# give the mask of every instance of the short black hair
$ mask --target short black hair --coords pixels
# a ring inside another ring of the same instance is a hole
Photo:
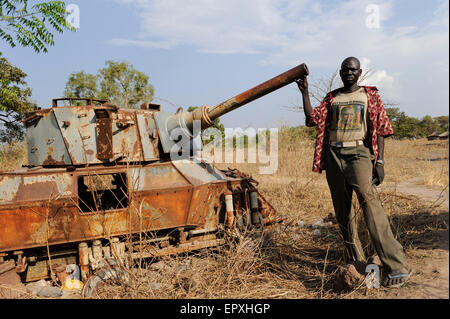
[[[346,62],[352,60],[357,62],[358,66],[358,68],[360,68],[360,64],[361,66],[359,59],[356,58],[356,57],[350,56],[352,57],[348,57],[342,61],[341,66],[342,69],[342,65]]]

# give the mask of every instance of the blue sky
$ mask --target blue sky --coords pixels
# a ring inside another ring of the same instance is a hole
[[[357,56],[363,63],[363,69],[371,68],[373,72],[365,84],[378,86],[385,101],[398,103],[401,110],[414,117],[449,115],[449,44],[448,1],[427,1],[387,0],[381,1],[239,0],[68,0],[67,4],[77,4],[80,10],[80,27],[75,33],[67,32],[55,36],[55,45],[45,54],[37,54],[29,48],[10,48],[4,42],[0,42],[0,51],[14,64],[28,74],[27,82],[33,91],[33,99],[42,107],[50,107],[52,98],[62,96],[69,73],[83,70],[92,74],[103,67],[106,60],[129,61],[137,69],[149,75],[159,102],[166,111],[175,112],[176,108],[164,100],[183,107],[206,104],[215,105],[248,89],[301,63],[306,63],[310,71],[309,83],[331,76],[346,56]],[[226,127],[248,127],[263,128],[304,124],[304,114],[291,112],[286,108],[300,103],[300,95],[294,83],[221,117]],[[366,11],[369,5],[376,5],[379,11],[379,28],[369,28],[366,21],[374,11]]]

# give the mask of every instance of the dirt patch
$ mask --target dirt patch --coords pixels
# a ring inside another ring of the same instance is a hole
[[[404,195],[408,196],[412,195],[417,197],[423,201],[424,207],[428,207],[428,214],[423,213],[417,217],[416,223],[425,229],[427,226],[429,231],[409,235],[405,235],[412,244],[405,248],[409,265],[414,271],[413,275],[407,284],[403,288],[379,289],[372,289],[366,296],[370,298],[434,299],[449,299],[449,233],[448,229],[449,197],[448,187],[441,190],[427,187],[420,185],[420,178],[415,178],[393,185],[383,185],[379,189],[387,192],[391,192],[400,196]],[[443,222],[441,228],[434,228],[432,216],[439,216]]]
[[[396,183],[391,183],[383,184],[378,188],[381,190],[404,194],[417,196],[433,206],[446,208],[448,211],[449,203],[449,187],[437,188],[432,188],[421,185],[422,181],[423,180],[419,177]]]

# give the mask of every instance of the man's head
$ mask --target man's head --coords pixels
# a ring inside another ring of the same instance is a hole
[[[344,87],[350,87],[357,83],[360,76],[361,76],[362,72],[361,68],[360,67],[360,63],[358,59],[354,57],[349,57],[345,59],[344,60],[341,65],[340,74],[341,79],[344,85]]]

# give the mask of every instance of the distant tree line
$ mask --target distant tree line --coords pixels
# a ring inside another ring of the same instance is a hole
[[[394,132],[394,138],[423,138],[435,133],[439,134],[449,130],[449,115],[445,116],[431,117],[429,114],[420,119],[408,116],[397,107],[385,108],[390,119]]]
[[[433,117],[427,115],[420,119],[408,116],[397,107],[386,107],[386,111],[390,119],[394,132],[392,138],[396,139],[411,138],[423,138],[433,134],[440,134],[449,130],[449,116],[443,116]],[[292,143],[294,143],[306,139],[315,140],[316,136],[316,127],[308,127],[304,125],[302,125],[295,127],[282,127],[282,134]]]

